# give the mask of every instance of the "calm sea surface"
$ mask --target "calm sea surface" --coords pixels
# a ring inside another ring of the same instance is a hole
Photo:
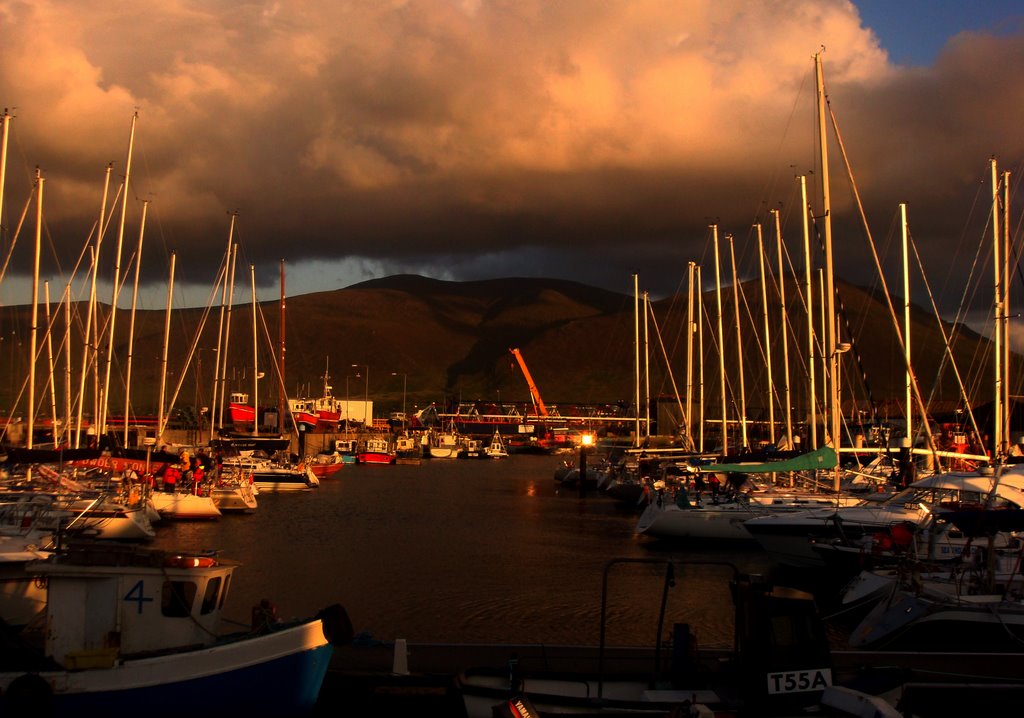
[[[250,515],[227,515],[216,521],[164,523],[158,530],[156,547],[187,550],[217,549],[223,558],[240,561],[228,603],[228,618],[248,624],[251,607],[264,597],[275,603],[282,618],[311,615],[328,604],[342,603],[357,630],[384,642],[403,637],[411,642],[597,644],[599,636],[603,569],[614,558],[689,559],[733,562],[742,572],[767,573],[773,568],[765,553],[751,548],[666,545],[633,534],[639,513],[592,491],[582,498],[576,489],[559,489],[553,477],[563,457],[516,455],[503,460],[424,460],[420,465],[347,465],[313,492],[261,493],[257,511]],[[610,645],[649,645],[655,641],[664,567],[642,563],[617,564],[609,574],[607,640]],[[669,621],[689,621],[703,645],[727,644],[731,636],[731,605],[726,586],[727,572],[712,566],[695,566],[680,572],[669,594]]]

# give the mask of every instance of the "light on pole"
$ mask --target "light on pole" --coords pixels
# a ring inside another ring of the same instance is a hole
[[[405,431],[406,423],[406,407],[407,373],[400,373],[403,377],[403,391],[402,414],[402,430]],[[399,376],[398,372],[392,372],[391,376]]]
[[[372,418],[370,422],[367,421],[368,407],[368,381],[369,367],[365,364],[361,365],[352,363],[351,368],[363,368],[365,371],[363,418],[364,427],[369,424],[372,428]]]
[[[594,435],[588,432],[582,435],[580,440],[579,451],[578,470],[579,468],[578,490],[581,497],[585,495],[586,491],[586,484],[587,460],[586,462],[587,451],[594,442]]]
[[[345,380],[345,430],[347,435],[349,428],[350,407],[349,396],[349,381],[352,375],[346,375]]]

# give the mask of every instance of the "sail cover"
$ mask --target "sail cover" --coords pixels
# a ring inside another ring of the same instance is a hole
[[[773,473],[795,471],[804,471],[834,468],[837,464],[837,454],[831,447],[825,446],[816,450],[787,459],[756,463],[713,464],[700,467],[702,472],[717,472],[728,473],[732,472],[749,473]]]

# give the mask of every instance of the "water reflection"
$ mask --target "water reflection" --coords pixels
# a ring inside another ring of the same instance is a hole
[[[308,615],[336,601],[344,604],[357,629],[385,641],[399,637],[421,642],[597,643],[603,569],[615,557],[653,557],[730,560],[745,572],[768,572],[767,555],[755,550],[676,546],[654,543],[633,533],[639,512],[618,505],[600,494],[557,493],[553,478],[559,457],[513,456],[503,461],[431,460],[418,465],[348,466],[310,493],[260,495],[256,514],[226,516],[214,522],[172,524],[159,528],[156,545],[167,548],[220,550],[222,556],[241,561],[227,611],[238,622],[247,622],[251,607],[264,597],[274,601],[283,617]],[[617,570],[609,589],[608,640],[611,645],[635,645],[653,642],[661,596],[662,569],[641,565]],[[723,573],[711,566],[683,568],[668,600],[670,618],[694,625],[704,646],[731,637],[731,605]]]

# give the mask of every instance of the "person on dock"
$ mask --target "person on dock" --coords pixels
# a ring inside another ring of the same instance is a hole
[[[712,499],[712,503],[717,505],[719,502],[719,498],[721,487],[721,483],[716,473],[711,473],[708,479],[708,484],[710,488]]]

